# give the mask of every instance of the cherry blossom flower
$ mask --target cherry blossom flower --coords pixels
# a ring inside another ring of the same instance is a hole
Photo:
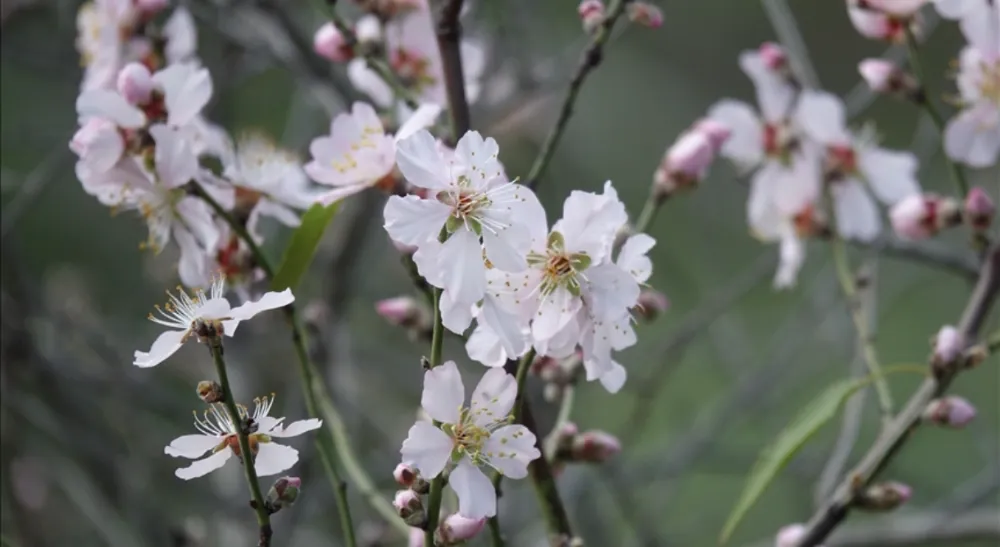
[[[314,51],[319,55],[333,62],[345,62],[349,60],[353,57],[353,50],[347,43],[347,41],[343,35],[332,22],[327,22],[318,29],[314,35],[313,46]]]
[[[305,167],[305,171],[315,181],[335,188],[319,198],[321,203],[330,204],[370,187],[395,181],[393,174],[396,163],[396,143],[433,124],[441,109],[436,105],[423,105],[404,123],[395,136],[387,135],[375,110],[367,103],[355,102],[350,113],[341,113],[332,120],[329,135],[318,137],[310,143],[310,151],[313,158]]]
[[[201,289],[196,289],[191,296],[179,286],[177,295],[168,292],[168,303],[162,308],[156,306],[157,315],[150,314],[148,318],[154,322],[170,329],[160,335],[153,343],[149,352],[135,351],[133,365],[145,368],[156,366],[171,356],[189,339],[195,335],[201,337],[198,330],[206,330],[215,335],[233,336],[240,322],[250,319],[261,312],[282,307],[295,301],[290,289],[279,292],[268,292],[258,300],[233,308],[224,297],[225,285],[224,278],[219,275],[213,283],[208,294]]]
[[[187,480],[200,477],[220,468],[234,455],[243,462],[237,427],[221,403],[212,404],[200,417],[196,412],[194,424],[199,433],[176,438],[163,450],[167,455],[195,460],[191,465],[176,470],[175,476]],[[290,469],[298,460],[298,451],[291,447],[276,443],[275,440],[298,436],[321,427],[322,421],[318,419],[299,420],[286,425],[282,423],[285,418],[276,418],[269,416],[274,400],[273,396],[254,399],[255,407],[252,413],[245,406],[238,406],[241,421],[246,422],[251,432],[248,437],[254,468],[258,477],[274,475]],[[202,458],[209,451],[210,456]]]
[[[123,33],[122,29],[131,29],[135,23],[138,14],[131,0],[96,0],[82,5],[77,14],[77,28],[78,34],[76,43],[85,71],[81,90],[107,89],[113,86],[119,70],[123,63],[123,35],[128,36],[129,32]]]
[[[427,190],[433,198],[425,199],[414,195],[390,197],[385,208],[385,228],[392,239],[398,243],[418,247],[414,257],[422,276],[431,284],[443,289],[440,308],[444,325],[454,332],[462,333],[472,321],[472,308],[486,294],[488,269],[512,272],[525,270],[530,237],[529,225],[539,221],[540,204],[531,189],[507,180],[497,159],[498,146],[492,138],[484,139],[478,132],[470,131],[460,139],[452,159],[446,159],[429,131],[423,130],[397,143],[397,163],[402,173],[413,185]]]
[[[496,493],[490,480],[479,468],[485,465],[512,479],[526,478],[528,463],[541,456],[534,434],[523,425],[510,425],[510,415],[517,393],[515,378],[500,369],[489,369],[472,393],[470,405],[465,405],[465,389],[455,362],[449,361],[425,372],[421,406],[431,418],[441,423],[440,429],[428,421],[418,421],[411,427],[401,450],[402,460],[417,468],[425,479],[430,480],[450,468],[448,483],[459,498],[459,514],[468,519],[490,517],[496,514]]]
[[[909,196],[919,194],[920,188],[916,178],[918,163],[912,153],[892,151],[877,147],[871,133],[854,133],[847,130],[845,109],[840,99],[829,93],[809,90],[803,92],[798,103],[797,118],[811,138],[825,147],[825,177],[832,185],[831,190],[838,231],[842,237],[869,241],[877,237],[881,228],[880,212],[867,190],[871,191],[882,203],[891,206]]]
[[[1000,3],[983,1],[962,16],[960,26],[969,44],[960,54],[959,71],[957,83],[963,106],[962,110],[949,121],[944,131],[944,148],[949,157],[972,167],[983,168],[993,165],[1000,155]]]
[[[911,0],[848,0],[848,13],[850,21],[858,32],[863,36],[870,39],[902,44],[906,39],[906,30],[908,26],[915,34],[920,28],[921,22],[918,11],[909,9],[915,3]],[[874,5],[888,6],[897,2],[903,9],[880,9]]]

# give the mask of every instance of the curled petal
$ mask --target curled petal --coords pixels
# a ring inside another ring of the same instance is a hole
[[[133,364],[139,367],[146,368],[155,366],[167,359],[177,351],[182,345],[188,333],[185,331],[180,331],[170,330],[163,333],[155,340],[150,349],[149,352],[135,351]]]
[[[186,467],[177,469],[174,474],[181,479],[188,480],[200,477],[222,467],[230,458],[233,454],[232,450],[228,449],[223,449],[206,458],[194,462],[190,465]]]

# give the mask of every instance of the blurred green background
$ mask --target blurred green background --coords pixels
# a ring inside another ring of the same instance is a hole
[[[79,187],[67,143],[75,128],[74,102],[81,74],[74,45],[76,1],[3,0],[0,105],[3,231],[2,450],[3,535],[19,546],[243,546],[253,544],[253,522],[238,465],[187,483],[172,476],[177,461],[163,454],[164,444],[191,431],[189,411],[201,407],[192,386],[212,375],[208,352],[192,345],[155,370],[138,370],[130,364],[132,350],[145,349],[159,331],[144,316],[176,282],[176,254],[170,248],[158,257],[137,249],[146,229],[133,215],[113,216]],[[697,191],[666,203],[650,232],[656,239],[652,285],[669,296],[672,308],[652,324],[639,325],[639,344],[618,356],[631,375],[623,391],[612,397],[595,383],[581,387],[572,418],[582,429],[602,429],[621,437],[624,452],[607,465],[568,467],[558,482],[576,528],[588,546],[712,546],[757,454],[799,410],[832,381],[854,373],[855,336],[824,243],[813,243],[797,289],[778,293],[769,286],[777,252],[749,236],[744,217],[746,189],[721,162]],[[777,37],[764,4],[748,0],[663,1],[664,27],[655,30],[632,26],[614,35],[600,67],[585,84],[572,120],[538,192],[553,221],[570,189],[596,190],[611,178],[634,216],[639,212],[663,150],[719,97],[753,100],[751,86],[737,66],[737,53]],[[351,200],[330,228],[298,299],[312,316],[328,383],[347,421],[357,453],[389,497],[400,442],[414,419],[421,385],[419,358],[428,348],[385,324],[372,305],[380,299],[414,292],[381,225],[381,196],[369,194]],[[212,70],[216,92],[207,114],[233,132],[259,127],[301,154],[343,106],[327,83],[343,80],[343,72],[297,50],[275,13],[284,13],[307,47],[322,17],[307,2],[219,2],[188,3],[199,21],[199,53]],[[501,70],[490,71],[473,114],[473,127],[498,139],[508,175],[525,175],[552,121],[585,40],[572,1],[509,0],[475,3],[464,29],[489,41],[491,56],[519,80],[514,96],[501,96]],[[914,485],[914,500],[890,516],[852,516],[846,528],[909,516],[951,517],[997,507],[1000,482],[1000,375],[995,358],[957,381],[953,390],[976,404],[979,418],[964,431],[921,430],[882,476]],[[858,85],[857,61],[884,53],[886,46],[860,38],[850,25],[842,2],[788,1],[823,87],[866,107],[855,120],[874,120],[888,146],[916,149],[924,188],[946,194],[952,189],[933,133],[912,106],[882,98],[870,103]],[[957,322],[972,284],[947,270],[855,249],[852,262],[869,264],[876,277],[877,346],[884,364],[925,362],[929,338],[943,324]],[[237,392],[249,394],[277,393],[276,414],[299,418],[305,413],[287,328],[276,316],[248,323],[227,349]],[[730,544],[768,544],[779,526],[808,519],[815,507],[815,488],[841,425],[838,417],[796,458],[750,513]],[[336,510],[308,439],[291,442],[304,454],[295,472],[307,479],[300,504],[275,516],[275,546],[339,545]],[[505,483],[500,515],[510,546],[545,544],[539,509],[527,481]],[[955,92],[946,74],[963,41],[954,24],[937,24],[923,53],[935,96]],[[873,395],[867,397],[855,458],[872,442],[879,421]],[[362,536],[376,539],[381,525],[353,490],[352,509]],[[551,427],[557,410],[532,378],[531,393],[543,433]],[[961,232],[928,243],[929,247],[972,257]],[[969,172],[972,180],[1000,198],[1000,169]],[[444,354],[461,362],[469,386],[482,371],[455,343]],[[916,388],[919,376],[895,375],[890,380],[898,405]],[[265,249],[276,259],[289,232],[274,226]],[[948,542],[955,547],[996,545],[996,541]],[[984,332],[997,330],[995,313]]]

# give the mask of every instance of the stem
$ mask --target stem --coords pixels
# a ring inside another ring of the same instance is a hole
[[[554,461],[557,449],[558,434],[569,421],[575,400],[575,383],[571,383],[564,387],[563,391],[558,414],[544,451],[543,452],[543,457],[548,457],[550,461]]]
[[[618,18],[624,13],[627,0],[611,0],[605,19],[595,30],[589,46],[583,52],[577,69],[571,80],[567,90],[557,119],[546,138],[537,157],[526,178],[526,183],[528,187],[533,189],[538,185],[539,179],[544,173],[552,157],[572,114],[575,102],[583,83],[590,72],[600,64],[604,46],[611,35],[611,31]]]
[[[434,547],[434,534],[438,524],[443,488],[443,474],[439,474],[431,482],[427,508],[427,525],[425,531],[425,547]],[[443,327],[440,308],[441,289],[434,287],[433,292],[434,320],[432,334],[431,351],[429,367],[433,368],[441,364],[443,341]],[[435,427],[440,427],[440,422],[434,420]]]
[[[917,39],[908,25],[905,30],[910,63],[912,70],[920,88],[922,100],[917,101],[931,118],[942,137],[940,143],[942,155],[947,163],[953,180],[963,200],[968,192],[968,184],[965,178],[964,172],[960,166],[950,158],[945,150],[944,139],[945,121],[930,98],[927,91],[922,66],[919,59]]]
[[[520,360],[516,374],[517,391],[513,411],[514,418],[515,422],[519,421],[521,417],[522,408],[524,404],[524,391],[526,383],[527,373],[536,356],[535,348],[531,348]]]
[[[259,529],[259,547],[269,547],[272,534],[269,514],[259,484],[254,464],[254,455],[251,450],[244,420],[235,402],[230,385],[223,356],[223,349],[221,339],[215,338],[209,345],[221,388],[223,393],[224,403],[234,427],[239,442],[240,454],[247,482],[251,492]]]
[[[832,257],[840,284],[845,297],[848,302],[850,313],[858,337],[861,354],[870,374],[874,377],[875,386],[883,420],[887,422],[891,419],[893,411],[893,403],[890,389],[881,369],[874,343],[874,336],[870,329],[857,288],[857,283],[851,271],[845,245],[838,232],[836,216],[831,205],[828,210],[831,226],[830,242]],[[826,191],[827,202],[832,204],[831,195]]]
[[[338,509],[347,546],[357,545],[346,493],[346,485],[338,471],[338,458],[357,489],[375,511],[404,537],[409,534],[409,528],[398,516],[387,500],[382,497],[352,451],[344,423],[327,392],[318,368],[308,356],[306,336],[296,310],[293,303],[283,309],[290,327],[308,412],[313,417],[320,417],[329,435],[329,440],[317,439],[318,451],[324,468],[338,501]],[[269,260],[242,224],[238,221],[196,182],[192,181],[190,185],[193,194],[204,200],[234,231],[247,246],[254,258],[256,265],[264,271],[268,278],[273,277],[274,270]]]
[[[651,192],[645,203],[637,221],[635,225],[634,231],[638,233],[645,232],[650,226],[654,220],[661,204],[661,200],[657,199],[654,192]]]
[[[491,543],[491,547],[504,547],[505,543],[499,527],[498,517],[495,516],[488,519],[488,527],[490,531]]]
[[[464,73],[460,49],[461,28],[458,20],[464,0],[445,0],[440,8],[441,15],[437,23],[436,31],[438,46],[441,55],[442,69],[447,99],[451,116],[452,130],[452,145],[456,144],[458,139],[471,128],[471,116],[466,94]]]

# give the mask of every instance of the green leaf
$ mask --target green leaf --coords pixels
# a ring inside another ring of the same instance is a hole
[[[338,203],[328,206],[315,204],[303,214],[300,225],[294,233],[286,249],[280,265],[277,269],[271,283],[271,290],[280,291],[286,288],[296,288],[312,261],[316,250],[327,225],[331,221],[339,207]]]
[[[775,477],[811,437],[824,425],[836,416],[841,405],[857,390],[871,381],[867,378],[842,380],[830,386],[803,409],[794,421],[786,427],[772,444],[763,450],[750,473],[741,496],[726,522],[720,537],[720,545],[725,543],[745,516]]]

